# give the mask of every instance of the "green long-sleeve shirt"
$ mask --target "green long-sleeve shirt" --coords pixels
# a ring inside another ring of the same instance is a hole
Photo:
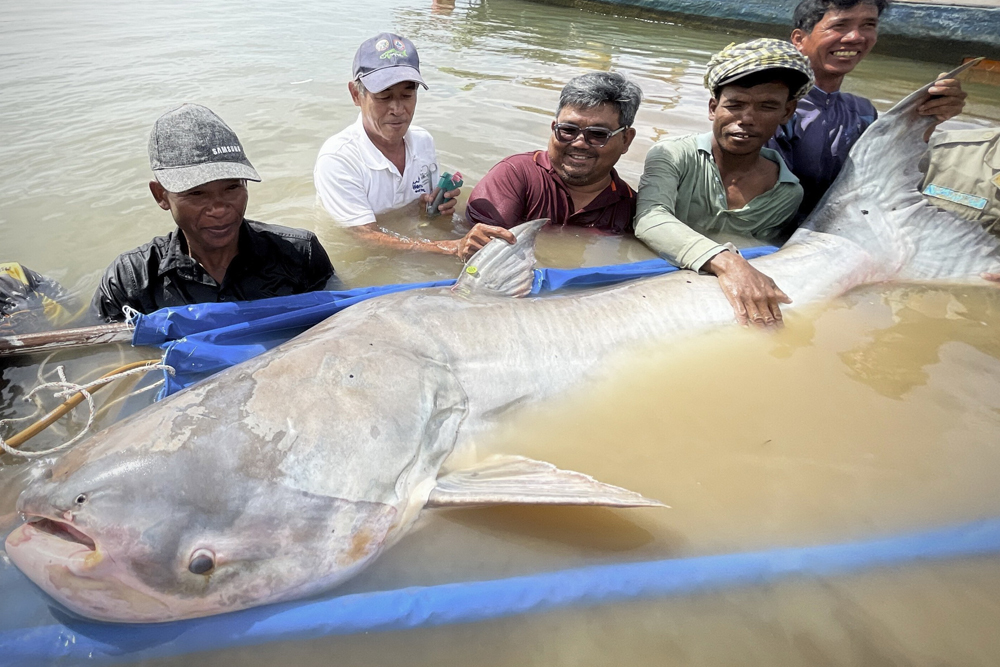
[[[665,139],[653,146],[647,154],[638,192],[635,231],[637,237],[664,258],[680,267],[697,270],[713,256],[726,248],[704,235],[708,233],[734,233],[769,242],[778,235],[784,223],[794,215],[803,197],[803,188],[775,150],[761,148],[761,155],[777,164],[779,168],[778,182],[768,191],[754,198],[742,208],[729,211],[726,192],[712,154],[712,133]]]

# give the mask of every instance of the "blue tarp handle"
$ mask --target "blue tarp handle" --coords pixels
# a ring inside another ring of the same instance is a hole
[[[128,662],[277,641],[304,640],[327,636],[465,623],[574,606],[606,604],[695,593],[728,587],[764,584],[794,574],[810,576],[840,575],[865,569],[923,561],[992,556],[1000,552],[1000,517],[895,537],[851,543],[634,563],[594,566],[498,580],[448,584],[342,596],[311,602],[274,605],[200,619],[153,625],[118,625],[97,623],[69,618],[59,624],[0,632],[0,664],[24,667],[49,664],[58,658],[97,663]]]

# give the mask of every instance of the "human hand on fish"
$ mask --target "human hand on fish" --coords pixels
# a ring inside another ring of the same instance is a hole
[[[722,290],[733,309],[738,323],[743,326],[752,324],[766,328],[770,328],[784,325],[778,303],[791,303],[791,299],[779,288],[771,278],[757,270],[738,254],[728,251],[723,251],[711,258],[703,267],[707,271],[717,276]]]
[[[477,252],[494,238],[500,238],[511,244],[516,243],[516,237],[506,228],[478,223],[462,238],[452,241],[445,241],[437,244],[451,254],[456,255],[464,262]]]
[[[981,277],[985,280],[992,282],[1000,283],[1000,273],[982,273]]]
[[[939,123],[959,115],[963,111],[967,93],[962,89],[960,81],[956,78],[944,78],[948,73],[941,73],[938,78],[927,91],[932,97],[918,107],[918,114],[926,116],[935,116]],[[924,140],[928,141],[933,130],[937,123],[925,133]]]

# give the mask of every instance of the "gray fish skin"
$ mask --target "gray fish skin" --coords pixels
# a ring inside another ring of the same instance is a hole
[[[733,322],[732,310],[713,277],[683,272],[602,289],[541,298],[509,298],[524,292],[537,222],[520,228],[514,248],[495,240],[472,259],[454,291],[435,289],[397,293],[355,305],[279,348],[224,372],[94,436],[58,459],[46,475],[23,491],[18,506],[31,522],[15,530],[6,541],[9,558],[46,592],[77,613],[109,622],[153,622],[207,615],[314,594],[351,577],[407,531],[426,502],[447,459],[450,466],[511,409],[535,403],[607,371],[616,354],[640,345],[668,341]],[[779,253],[753,261],[800,305],[832,297],[860,284],[898,279],[978,281],[979,272],[1000,270],[1000,248],[979,226],[934,209],[916,192],[923,131],[929,121],[915,115],[926,86],[874,123],[858,142],[842,175],[811,218]],[[199,575],[188,569],[199,553],[214,554],[215,569]]]

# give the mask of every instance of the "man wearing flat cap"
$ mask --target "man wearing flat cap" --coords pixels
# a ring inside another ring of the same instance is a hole
[[[420,202],[430,205],[436,193],[437,158],[432,136],[423,129],[410,124],[416,107],[418,86],[427,87],[419,71],[419,58],[413,42],[396,34],[382,33],[364,42],[355,55],[349,91],[354,104],[360,108],[359,118],[354,124],[328,139],[321,148],[314,169],[314,182],[321,204],[337,224],[348,229],[361,241],[389,248],[453,255],[465,260],[495,236],[513,243],[515,239],[508,229],[477,223],[464,237],[455,240],[435,241],[403,237],[379,225],[376,218],[384,213]],[[441,214],[452,217],[460,190],[445,192],[447,199],[438,209]]]
[[[247,158],[239,138],[216,114],[201,105],[185,104],[162,115],[155,123],[149,141],[149,158],[154,177],[148,186],[159,207],[171,213],[177,229],[117,257],[106,271],[93,299],[93,309],[106,321],[124,321],[126,307],[143,314],[165,307],[210,302],[243,301],[339,287],[339,283],[328,255],[312,232],[247,220],[244,216],[248,202],[247,180],[262,180]]]
[[[742,258],[732,243],[722,244],[713,236],[738,235],[769,243],[782,236],[784,224],[793,216],[803,196],[802,188],[776,151],[763,147],[782,122],[787,122],[795,112],[796,103],[814,84],[808,61],[790,43],[772,39],[760,39],[728,46],[709,60],[704,84],[711,94],[708,117],[714,123],[710,133],[665,139],[648,151],[638,193],[635,234],[661,256],[680,267],[716,275],[740,325],[774,326],[782,321],[779,304],[791,302],[773,281]]]

